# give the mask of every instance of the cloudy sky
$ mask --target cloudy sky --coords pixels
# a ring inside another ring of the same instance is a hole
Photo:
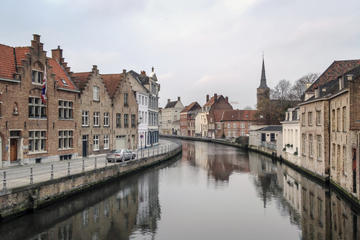
[[[47,51],[60,45],[64,50],[64,56],[74,72],[91,70],[92,65],[96,64],[102,73],[114,73],[127,69],[152,71],[150,67],[154,66],[161,85],[160,104],[164,105],[168,98],[174,99],[180,95],[185,105],[195,100],[204,105],[206,94],[218,93],[228,96],[235,108],[254,107],[256,100],[256,90],[260,81],[262,52],[264,52],[268,84],[271,88],[281,79],[295,80],[309,72],[322,72],[334,59],[360,59],[360,0],[180,0],[36,0],[2,0],[0,20],[1,32],[0,43],[13,46],[29,45],[33,33],[39,33]]]

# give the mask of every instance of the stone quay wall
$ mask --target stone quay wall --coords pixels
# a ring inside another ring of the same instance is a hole
[[[111,180],[127,174],[135,172],[148,167],[153,166],[170,159],[181,153],[182,149],[180,144],[174,149],[166,153],[143,159],[140,161],[131,161],[125,164],[127,165],[119,164],[109,165],[105,167],[56,179],[22,187],[14,188],[2,193],[0,196],[0,219],[4,220],[12,218],[51,204],[55,202],[75,194],[86,190],[98,184],[104,183]]]

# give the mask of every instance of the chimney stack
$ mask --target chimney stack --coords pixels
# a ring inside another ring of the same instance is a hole
[[[226,103],[228,103],[228,97],[226,95],[225,101],[226,99]]]
[[[123,74],[126,74],[126,69],[123,69]]]
[[[178,97],[178,101],[180,101],[180,97]]]
[[[214,99],[216,102],[217,98],[217,93],[214,93]]]
[[[206,97],[206,102],[210,101],[209,100],[209,94],[207,94]]]
[[[154,67],[152,67],[152,72],[154,72]]]
[[[53,49],[51,50],[52,54],[52,58],[58,62],[59,63],[61,63],[62,57],[63,59],[63,55],[62,51],[63,51],[60,47],[59,45],[57,49]]]
[[[170,103],[170,99],[169,98],[167,102]]]

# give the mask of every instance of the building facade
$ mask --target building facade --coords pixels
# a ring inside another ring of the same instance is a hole
[[[180,130],[181,136],[195,136],[195,121],[197,114],[201,111],[201,107],[197,102],[193,102],[184,108],[180,113]]]
[[[170,101],[170,99],[168,99],[166,106],[162,109],[161,114],[162,119],[161,120],[160,130],[161,134],[170,135],[180,135],[180,112],[184,109],[184,105],[181,102],[180,96],[176,101]]]
[[[133,71],[129,71],[128,75],[132,88],[136,95],[136,98],[138,106],[138,123],[139,121],[138,128],[138,148],[143,148],[149,146],[150,146],[150,144],[148,140],[149,130],[149,123],[148,119],[149,113],[149,106],[148,102],[149,100],[149,91],[143,86],[141,80],[140,82],[139,74]]]
[[[282,137],[283,135],[283,140],[282,151],[279,153],[282,157],[299,166],[301,165],[300,158],[301,154],[300,143],[301,140],[299,108],[289,108],[286,113],[285,121],[281,122],[283,130]]]
[[[72,158],[77,156],[76,133],[77,96],[78,90],[69,77],[70,69],[63,61],[59,61],[55,56],[48,58],[38,35],[34,34],[30,46],[24,47],[12,47],[0,44],[1,57],[0,64],[0,158],[1,166],[8,166],[20,164],[31,164]],[[42,95],[44,77],[47,82],[46,94]],[[47,99],[42,101],[42,96]]]
[[[225,138],[229,139],[233,138],[237,138],[241,136],[249,136],[249,132],[251,125],[255,123],[256,122],[255,113],[256,115],[256,110],[225,110],[222,115],[221,120],[222,125],[224,129],[223,130],[225,137]]]

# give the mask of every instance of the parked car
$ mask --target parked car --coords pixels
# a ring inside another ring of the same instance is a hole
[[[135,159],[137,154],[129,150],[125,149],[120,149],[122,150],[114,150],[107,154],[106,157],[107,161],[110,162],[126,161],[128,160]]]

